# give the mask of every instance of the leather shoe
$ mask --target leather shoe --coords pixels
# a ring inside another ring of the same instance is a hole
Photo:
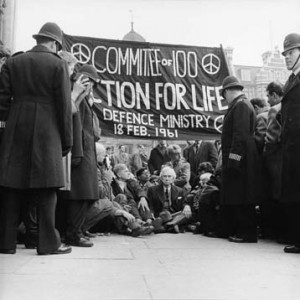
[[[290,245],[285,247],[284,248],[284,252],[287,253],[300,253],[300,247],[295,245]]]
[[[80,239],[71,240],[67,240],[67,243],[72,246],[81,247],[92,247],[94,244],[86,239],[82,237],[78,238]]]
[[[38,252],[38,255],[54,255],[63,254],[67,254],[72,252],[72,248],[70,246],[64,245],[62,244],[58,249],[52,252],[45,253],[41,252]]]
[[[85,237],[92,238],[94,238],[98,235],[96,233],[92,233],[88,231],[85,231],[84,234]]]
[[[0,249],[0,254],[15,254],[16,253],[16,249]]]
[[[240,243],[257,243],[257,239],[255,238],[246,238],[235,236],[231,236],[227,239],[231,242]]]

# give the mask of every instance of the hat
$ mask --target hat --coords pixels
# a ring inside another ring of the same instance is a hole
[[[98,83],[100,80],[98,76],[97,71],[95,67],[91,65],[85,64],[86,65],[82,65],[78,71],[78,73],[86,75],[86,76],[94,81],[94,82]]]
[[[293,33],[289,34],[285,37],[283,45],[284,49],[284,52],[283,50],[282,55],[285,55],[286,52],[292,49],[300,47],[300,35],[296,33]]]
[[[32,38],[36,39],[39,37],[46,37],[55,41],[58,42],[59,46],[59,50],[63,49],[62,48],[62,41],[63,33],[60,27],[55,23],[48,22],[43,25],[39,31],[38,34],[34,34]]]
[[[226,76],[222,83],[223,88],[221,90],[221,94],[224,98],[223,94],[225,90],[229,88],[238,87],[242,90],[244,89],[244,86],[240,84],[239,80],[236,77],[232,76]]]

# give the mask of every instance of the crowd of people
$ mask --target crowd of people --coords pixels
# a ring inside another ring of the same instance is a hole
[[[72,251],[72,247],[93,247],[93,238],[100,232],[110,231],[134,237],[153,234],[191,232],[213,238],[224,238],[236,243],[256,243],[260,237],[286,244],[284,251],[288,253],[300,253],[300,186],[297,181],[300,168],[298,149],[300,145],[300,124],[298,112],[300,108],[300,34],[290,34],[285,38],[283,55],[288,69],[293,73],[285,85],[279,82],[270,82],[266,89],[266,99],[254,98],[249,101],[243,91],[244,87],[234,75],[224,78],[221,93],[229,108],[224,118],[221,141],[188,140],[185,148],[161,139],[147,156],[144,145],[138,145],[136,153],[129,155],[123,144],[113,154],[113,148],[100,143],[101,131],[99,121],[92,108],[95,100],[93,90],[100,79],[95,68],[88,64],[77,66],[77,59],[70,53],[62,50],[62,31],[56,23],[46,23],[33,37],[38,44],[29,51],[10,55],[0,44],[0,185],[1,189],[0,224],[0,254],[15,254],[17,243],[24,243],[26,248],[35,249],[39,255],[66,254]]]

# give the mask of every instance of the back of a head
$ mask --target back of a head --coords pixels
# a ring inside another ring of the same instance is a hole
[[[269,83],[266,89],[266,90],[271,96],[274,92],[275,93],[279,96],[282,97],[283,95],[283,90],[284,86],[281,82],[277,81],[274,81]]]
[[[74,55],[70,52],[62,50],[58,53],[60,57],[64,60],[69,64],[74,64],[74,65],[78,63],[78,61]]]
[[[265,99],[261,98],[252,98],[250,101],[253,107],[258,106],[256,107],[262,108],[267,107],[267,103]]]
[[[167,148],[167,153],[170,157],[174,155],[175,154],[181,154],[181,147],[179,145],[173,144],[174,145],[169,145]]]

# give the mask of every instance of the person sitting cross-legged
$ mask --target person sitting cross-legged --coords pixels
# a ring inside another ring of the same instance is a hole
[[[180,233],[180,225],[186,225],[191,216],[191,207],[187,204],[186,197],[186,192],[184,189],[174,185],[176,174],[173,168],[166,166],[161,170],[160,177],[161,184],[149,188],[147,195],[151,212],[154,214],[155,219],[152,223],[154,227],[154,232],[159,233],[165,232],[169,232]]]

